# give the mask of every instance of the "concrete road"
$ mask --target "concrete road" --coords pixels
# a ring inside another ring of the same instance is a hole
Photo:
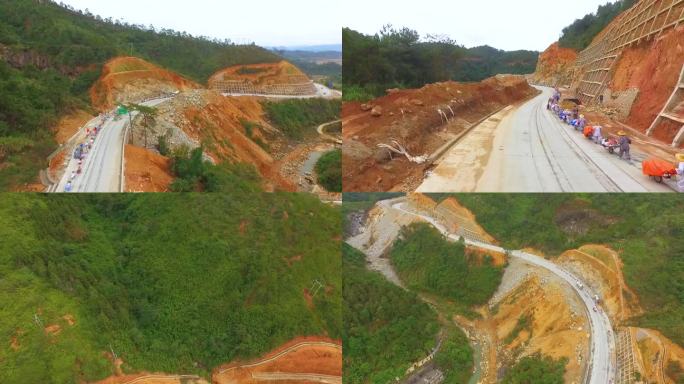
[[[468,133],[445,154],[417,190],[424,193],[433,192],[673,192],[667,186],[656,183],[641,173],[641,165],[638,160],[626,161],[608,153],[604,148],[591,142],[570,126],[561,122],[552,112],[546,110],[546,104],[553,92],[551,88],[537,87],[543,92],[533,99],[520,105],[508,107],[488,119]],[[633,159],[643,158],[633,151]]]
[[[581,289],[579,285],[580,280],[561,267],[541,257],[521,251],[514,250],[509,252],[510,257],[516,257],[546,269],[564,280],[573,288],[584,304],[591,326],[591,363],[587,382],[591,384],[605,384],[614,382],[616,367],[614,360],[615,340],[609,317],[601,307],[595,303],[593,299],[594,293],[589,290],[585,283]],[[406,209],[405,204],[401,199],[396,199],[377,202],[387,207],[398,210],[407,214],[414,215],[423,219],[431,224],[450,239],[458,241],[461,237],[449,233],[446,228],[435,219]],[[508,252],[504,248],[491,244],[464,238],[465,243],[471,246],[503,253]]]
[[[72,192],[123,192],[122,178],[123,144],[125,128],[129,121],[129,117],[127,116],[113,117],[105,120],[100,131],[95,138],[93,146],[83,161],[82,173],[74,177],[72,181]],[[72,172],[78,170],[78,160],[74,159],[72,150],[68,155],[70,159],[63,176],[53,192],[64,192],[66,184],[72,178]],[[160,98],[141,103],[146,106],[156,106],[170,99],[168,98]],[[132,113],[134,118],[136,113]]]

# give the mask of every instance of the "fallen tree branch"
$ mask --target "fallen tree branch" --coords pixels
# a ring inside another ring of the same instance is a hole
[[[396,139],[391,142],[394,146],[387,144],[381,143],[377,145],[380,148],[388,149],[390,151],[397,154],[404,155],[410,162],[418,164],[422,164],[426,162],[428,158],[428,155],[415,156],[411,156],[405,148],[405,147],[400,144]]]

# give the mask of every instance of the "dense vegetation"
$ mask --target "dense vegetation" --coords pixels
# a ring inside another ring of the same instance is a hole
[[[226,162],[216,165],[203,159],[203,151],[201,147],[190,151],[186,147],[182,147],[173,152],[171,170],[176,178],[170,186],[171,191],[176,192],[223,192],[236,191],[256,193],[261,190],[261,178],[252,164],[240,163],[235,164]]]
[[[384,384],[393,382],[396,377],[402,377],[410,364],[426,356],[434,347],[438,330],[437,315],[412,292],[406,291],[389,282],[377,272],[372,272],[366,269],[364,256],[348,245],[343,244],[343,314],[344,382],[350,384]],[[446,364],[460,364],[457,362],[445,362]]]
[[[340,149],[336,149],[326,153],[320,158],[315,167],[318,182],[328,191],[333,192],[342,192],[342,166],[341,162],[342,158],[342,153]]]
[[[299,335],[327,335],[338,339],[342,334],[340,242],[336,240],[341,230],[339,211],[303,194],[260,194],[239,192],[230,194],[169,194],[62,196],[6,194],[0,198],[0,333],[6,346],[15,339],[15,347],[0,347],[0,383],[63,383],[90,382],[113,373],[105,352],[112,349],[124,360],[124,370],[206,374],[217,365],[238,358],[253,358]],[[316,278],[326,286],[314,298],[310,308],[303,293]],[[46,331],[54,324],[61,327],[60,333]]]
[[[680,345],[684,345],[684,257],[684,198],[680,195],[668,195],[562,194],[534,195],[530,194],[508,195],[464,194],[458,196],[459,201],[476,214],[479,223],[510,250],[531,247],[540,249],[552,255],[590,243],[606,244],[620,252],[627,284],[636,291],[646,311],[645,315],[632,321],[640,326],[658,329]]]
[[[603,5],[599,5],[596,13],[587,15],[580,19],[575,20],[571,25],[563,29],[561,38],[558,40],[561,47],[574,49],[578,51],[583,50],[590,45],[595,36],[599,34],[615,17],[635,4],[638,0],[620,0]]]
[[[434,293],[444,298],[451,299],[466,307],[486,303],[493,294],[500,283],[502,275],[502,269],[492,265],[490,260],[485,260],[481,263],[469,259],[466,253],[464,242],[449,242],[441,233],[429,224],[421,223],[415,223],[402,229],[400,236],[393,245],[390,254],[392,263],[402,280],[410,287],[423,291]]]
[[[556,360],[550,357],[537,354],[537,355],[528,356],[523,358],[507,371],[502,381],[503,384],[527,384],[531,383],[540,384],[564,384],[563,378],[565,371],[566,359]]]
[[[462,330],[456,327],[452,327],[447,338],[443,342],[440,349],[435,357],[435,363],[445,374],[444,384],[461,384],[468,383],[472,375],[473,364],[473,351],[469,344],[469,340]]]
[[[389,88],[419,87],[425,84],[444,80],[478,81],[499,73],[511,73],[518,74],[534,72],[538,56],[537,52],[524,51],[510,52],[499,51],[490,47],[464,48],[451,39],[439,36],[426,36],[423,40],[416,31],[404,28],[398,30],[390,26],[386,26],[377,34],[372,36],[363,34],[348,28],[343,28],[343,59],[344,99],[349,100],[363,100],[380,96]]]
[[[315,98],[313,99],[296,99],[274,102],[267,102],[263,104],[269,120],[274,125],[289,138],[296,139],[300,139],[308,135],[314,134],[318,125],[340,119],[341,101],[321,98]]]
[[[0,1],[0,47],[7,50],[0,65],[0,191],[35,180],[39,169],[45,167],[45,157],[56,147],[50,131],[60,116],[76,108],[88,108],[87,91],[99,75],[102,64],[112,57],[123,55],[134,55],[171,69],[200,82],[206,80],[214,71],[230,65],[277,61],[279,57],[271,52],[253,45],[238,46],[226,41],[211,40],[170,30],[156,30],[152,27],[130,25],[66,8],[49,1],[17,0],[13,1]]]

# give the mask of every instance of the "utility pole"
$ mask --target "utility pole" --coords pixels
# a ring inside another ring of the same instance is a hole
[[[315,297],[317,293],[323,286],[323,285],[318,279],[314,279],[312,282],[312,286],[311,286],[310,290],[312,297]]]
[[[37,326],[42,329],[43,327],[44,329],[42,322],[37,313],[35,313],[34,316],[34,321],[36,325]]]

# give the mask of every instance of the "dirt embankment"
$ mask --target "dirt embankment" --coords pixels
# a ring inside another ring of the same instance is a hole
[[[169,186],[174,179],[170,167],[170,159],[155,152],[150,151],[143,148],[130,145],[126,145],[125,150],[125,159],[126,163],[125,172],[125,180],[126,192],[169,192]]]
[[[626,285],[622,271],[622,263],[617,252],[605,246],[599,245],[585,245],[576,250],[570,250],[563,253],[555,262],[581,277],[583,281],[587,283],[593,291],[598,293],[601,299],[603,308],[605,308],[610,317],[613,324],[618,325],[628,318],[643,313],[638,301],[637,295]]]
[[[509,366],[522,357],[539,352],[556,359],[568,358],[564,379],[566,383],[581,382],[589,354],[589,330],[582,303],[570,287],[558,278],[542,269],[528,265],[515,259],[508,268],[500,289],[507,290],[491,309],[489,317],[484,320],[483,325],[495,330],[498,354],[497,361],[504,366]]]
[[[363,105],[355,102],[344,104],[342,110],[344,144],[343,149],[343,181],[345,191],[412,191],[424,177],[425,166],[409,162],[404,156],[392,154],[386,149],[378,148],[378,143],[391,144],[394,139],[405,148],[411,156],[429,155],[481,119],[505,106],[519,102],[537,93],[522,76],[499,75],[477,83],[444,82],[427,85],[420,89],[398,90],[389,90],[387,95]]]
[[[285,384],[306,383],[342,384],[342,350],[341,341],[322,337],[309,336],[295,338],[258,358],[250,361],[235,361],[219,366],[212,371],[211,384],[254,384],[262,382],[281,382]],[[132,374],[124,374],[117,369],[118,373],[94,384],[208,384],[208,380],[192,375],[180,375],[176,374],[143,372]],[[115,368],[121,365],[121,360],[114,362]]]
[[[647,130],[670,97],[679,78],[684,62],[684,25],[670,31],[653,41],[646,41],[624,50],[616,66],[610,86],[613,91],[620,91],[632,88],[639,88],[639,93],[628,116],[626,123],[643,132]],[[656,129],[654,136],[668,144],[672,142],[682,124],[675,124],[675,129]],[[682,111],[681,115],[684,116],[684,103],[682,103]]]
[[[339,340],[316,337],[300,337],[285,344],[255,360],[246,362],[234,362],[215,368],[212,377],[212,382],[216,384],[254,384],[264,381],[282,381],[290,383],[313,382],[335,384],[342,382],[342,348]]]
[[[208,81],[209,88],[213,88],[217,82],[226,81],[231,81],[246,82],[258,86],[278,84],[295,84],[308,81],[308,78],[302,71],[292,64],[284,60],[276,63],[267,63],[243,65],[237,65],[220,70],[211,76]]]
[[[103,111],[111,109],[119,103],[139,102],[143,100],[178,91],[200,88],[200,85],[177,74],[157,66],[137,57],[118,57],[107,62],[104,66],[101,76],[90,89],[91,102],[94,108]]]
[[[575,50],[567,48],[562,48],[557,41],[551,45],[545,51],[540,54],[538,61],[536,70],[532,77],[534,83],[552,86],[568,86],[572,83],[574,72],[574,66],[578,55]]]
[[[275,188],[289,190],[293,189],[292,184],[274,172],[274,160],[270,153],[279,143],[279,133],[265,119],[264,112],[258,98],[250,97],[224,97],[215,91],[205,90],[195,90],[189,92],[185,92],[158,107],[154,126],[149,130],[135,129],[132,137],[134,145],[145,146],[145,139],[148,147],[157,145],[159,137],[165,135],[172,150],[183,145],[193,148],[203,145],[208,156],[218,163],[223,161],[253,164],[264,178],[272,184],[269,189]]]

